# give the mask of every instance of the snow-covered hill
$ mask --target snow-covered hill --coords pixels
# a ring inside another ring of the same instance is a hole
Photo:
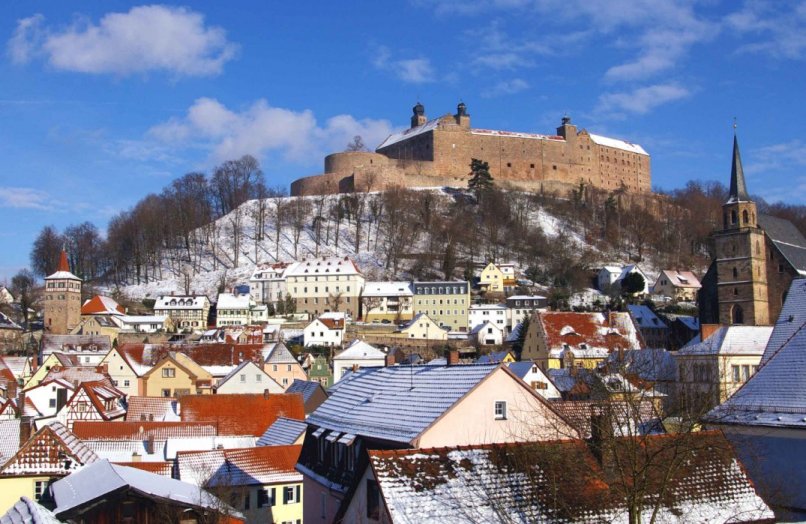
[[[376,192],[363,195],[367,200],[362,217],[360,246],[356,249],[356,225],[354,219],[343,218],[338,225],[331,211],[344,195],[272,198],[260,202],[256,200],[246,202],[233,212],[194,232],[195,242],[190,254],[187,249],[164,250],[157,274],[157,279],[125,286],[122,291],[133,299],[153,298],[162,294],[183,292],[204,293],[214,299],[219,287],[230,288],[235,285],[247,283],[256,266],[282,261],[286,262],[319,256],[349,256],[355,260],[369,280],[402,279],[409,277],[405,272],[395,276],[384,265],[386,259],[383,249],[384,233],[371,212],[370,200],[379,196]],[[541,228],[547,237],[555,239],[562,231],[570,242],[584,247],[584,242],[578,234],[570,232],[567,224],[535,205],[527,211],[527,220],[532,226]],[[305,200],[310,209],[295,222],[301,227],[294,227],[288,212],[299,200]],[[280,229],[278,243],[274,215],[278,203],[286,209],[286,220]],[[436,189],[422,189],[423,192],[432,192],[446,205],[457,193]],[[263,239],[256,242],[256,226],[261,207],[264,211]],[[419,240],[409,248],[412,253],[425,252],[424,235],[420,235]],[[295,231],[299,232],[295,257]],[[317,246],[316,224],[321,237]]]

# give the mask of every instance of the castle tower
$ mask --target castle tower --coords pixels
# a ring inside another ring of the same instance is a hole
[[[747,192],[736,133],[734,133],[733,155],[729,198],[723,205],[723,229],[714,234],[716,255],[717,291],[720,324],[770,325],[766,261],[766,246],[764,233],[757,225],[757,206],[750,198]]]
[[[470,127],[470,116],[467,111],[467,107],[461,100],[457,107],[457,112],[454,116],[457,124],[461,127],[469,129]]]
[[[411,128],[417,127],[425,124],[427,121],[425,114],[424,106],[418,101],[416,105],[413,108],[413,115],[411,118]]]
[[[566,114],[562,119],[561,126],[557,128],[557,135],[561,136],[567,140],[572,138],[576,138],[577,134],[577,127],[571,123],[571,118]]]
[[[81,302],[81,279],[71,273],[66,252],[62,250],[58,267],[56,272],[45,278],[44,311],[44,320],[45,330],[52,334],[68,334],[80,322]]]

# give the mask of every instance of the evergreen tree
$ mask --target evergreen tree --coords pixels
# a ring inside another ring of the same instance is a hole
[[[489,165],[487,162],[473,158],[470,165],[471,173],[471,177],[468,181],[468,189],[474,193],[477,199],[480,199],[482,195],[493,187],[493,180],[494,180],[489,171]]]

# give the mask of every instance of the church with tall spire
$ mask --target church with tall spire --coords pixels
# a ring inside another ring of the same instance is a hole
[[[714,258],[703,280],[699,298],[701,324],[742,325],[771,325],[775,323],[792,279],[806,277],[806,239],[794,225],[787,220],[759,213],[756,204],[749,195],[744,174],[737,135],[734,128],[733,150],[728,200],[722,204],[722,227],[712,233],[714,248]]]

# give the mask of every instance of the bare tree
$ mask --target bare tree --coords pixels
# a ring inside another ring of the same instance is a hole
[[[292,229],[293,242],[294,248],[294,257],[298,259],[298,246],[301,235],[307,223],[311,210],[310,202],[303,197],[299,197],[292,199],[287,210],[289,219],[289,223]]]

